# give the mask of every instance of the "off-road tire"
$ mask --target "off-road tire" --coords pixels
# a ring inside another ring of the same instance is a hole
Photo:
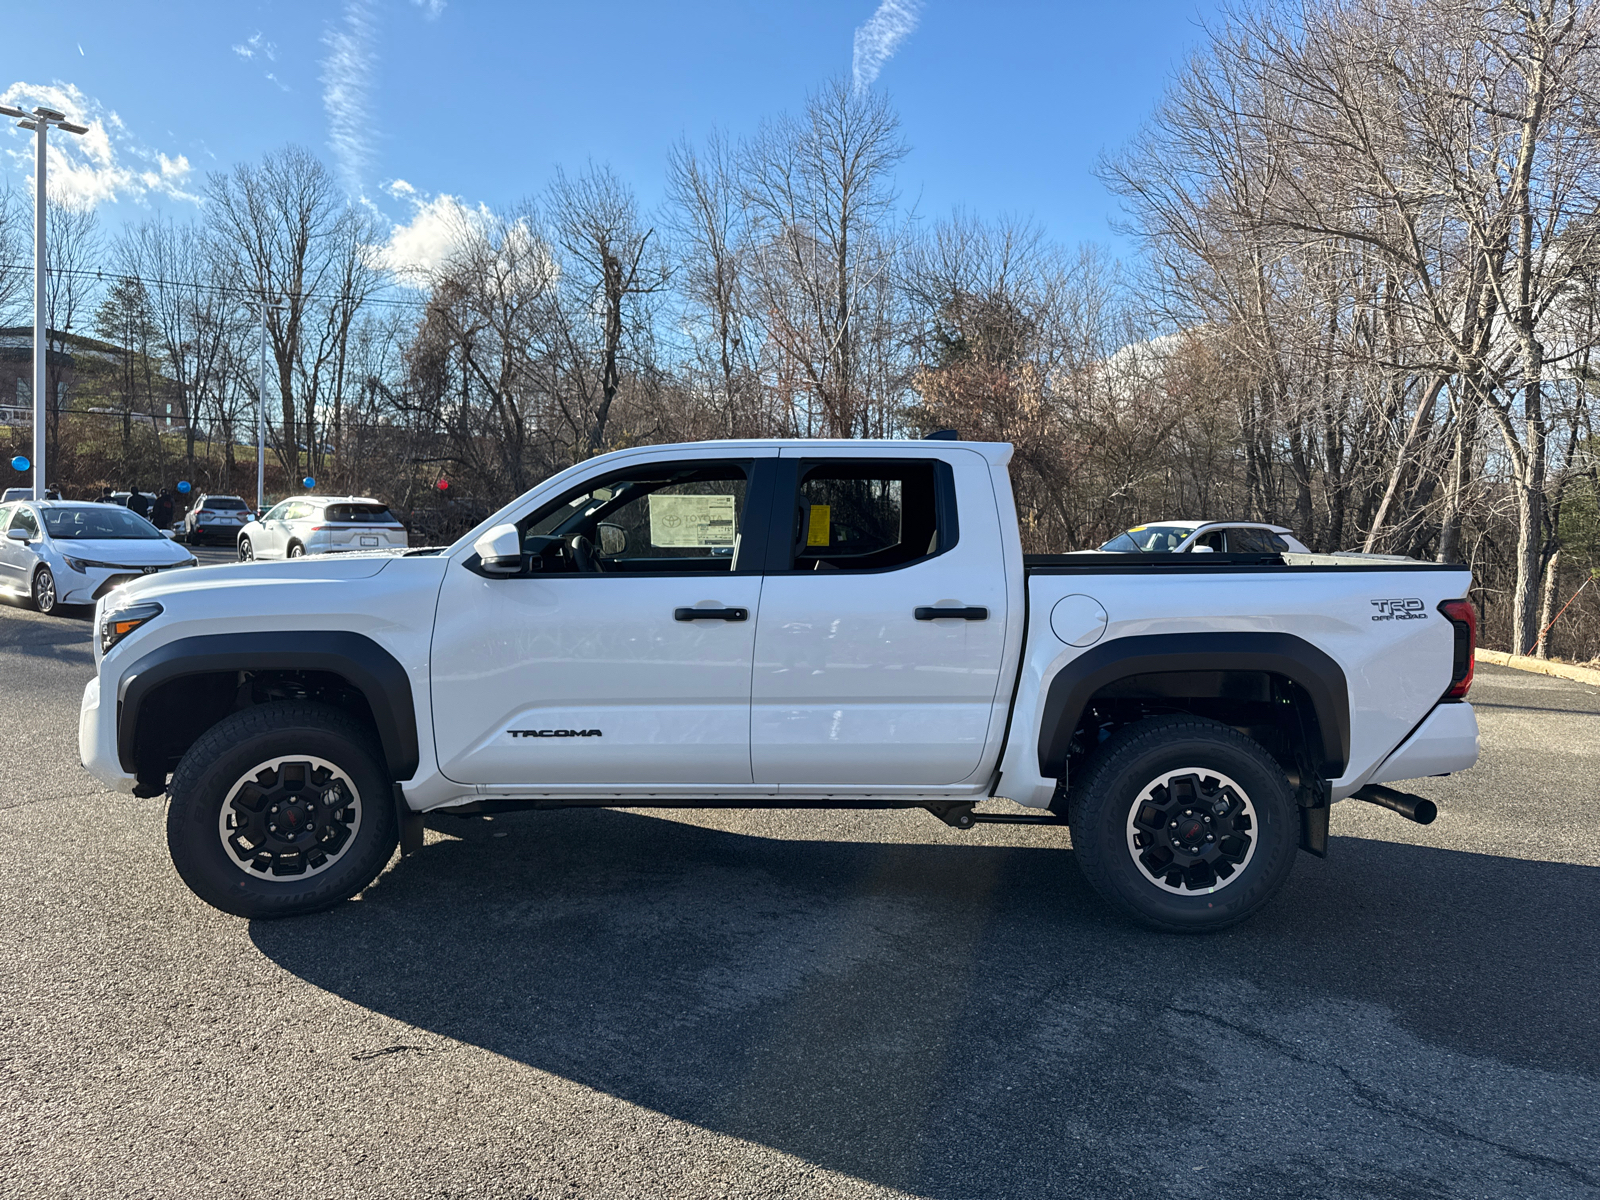
[[[31,607],[43,614],[48,615],[54,612],[60,603],[53,575],[48,566],[40,566],[31,580],[28,600]]]
[[[224,912],[247,918],[272,918],[305,914],[333,907],[368,886],[390,860],[398,835],[391,782],[373,732],[335,707],[306,702],[282,702],[248,708],[227,717],[202,735],[182,758],[170,782],[167,827],[169,851],[180,877],[201,899]],[[337,860],[306,878],[266,876],[239,863],[218,833],[224,803],[254,766],[275,758],[302,755],[334,764],[359,792],[360,821]]]
[[[1298,843],[1298,808],[1284,770],[1259,743],[1222,724],[1202,718],[1182,715],[1154,718],[1124,728],[1104,742],[1072,776],[1066,799],[1075,857],[1090,883],[1115,910],[1155,930],[1189,933],[1212,932],[1242,921],[1267,903],[1284,884],[1293,865]],[[1130,848],[1130,813],[1144,790],[1164,773],[1191,767],[1208,769],[1237,783],[1253,810],[1253,850],[1245,864],[1212,891],[1175,894],[1153,879]]]

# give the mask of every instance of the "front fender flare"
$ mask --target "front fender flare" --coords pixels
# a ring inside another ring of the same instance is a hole
[[[140,708],[158,686],[182,677],[228,671],[321,671],[340,675],[363,694],[372,713],[389,771],[395,780],[411,779],[420,763],[415,705],[406,669],[385,649],[366,635],[343,631],[265,631],[204,635],[177,639],[157,648],[135,661],[120,674],[117,691],[117,751],[123,769],[136,774],[135,749]]]

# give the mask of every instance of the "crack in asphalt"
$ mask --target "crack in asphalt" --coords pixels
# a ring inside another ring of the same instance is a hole
[[[1348,1084],[1355,1098],[1371,1110],[1384,1115],[1408,1120],[1421,1131],[1467,1141],[1496,1150],[1516,1161],[1532,1166],[1544,1167],[1564,1174],[1573,1181],[1591,1187],[1600,1186],[1600,1177],[1564,1160],[1516,1148],[1472,1132],[1457,1125],[1398,1103],[1376,1088],[1358,1079],[1350,1068],[1306,1054],[1273,1035],[1206,1011],[1169,1005],[1168,1011],[1187,1017],[1195,1017],[1230,1030],[1296,1063],[1335,1072]]]

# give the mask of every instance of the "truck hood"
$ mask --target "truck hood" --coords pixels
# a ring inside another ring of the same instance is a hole
[[[158,599],[183,593],[220,588],[280,587],[285,585],[339,583],[371,578],[384,570],[396,557],[393,552],[369,554],[314,555],[280,562],[247,562],[199,567],[147,576],[130,582],[117,590],[118,607],[134,601]]]

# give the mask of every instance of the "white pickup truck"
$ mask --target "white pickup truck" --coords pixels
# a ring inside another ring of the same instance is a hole
[[[552,476],[448,548],[209,567],[136,580],[101,599],[96,617],[98,671],[81,700],[80,759],[105,784],[143,797],[169,793],[168,844],[180,876],[211,905],[248,918],[304,913],[337,904],[372,882],[392,855],[422,846],[422,813],[575,806],[923,807],[958,829],[986,820],[1069,822],[1076,860],[1102,895],[1123,913],[1165,930],[1213,930],[1248,916],[1284,884],[1297,848],[1325,853],[1329,803],[1355,795],[1426,822],[1431,803],[1380,785],[1472,767],[1479,739],[1469,689],[1476,627],[1464,567],[1273,554],[1024,556],[1002,444],[932,441],[738,441],[624,449]],[[1006,797],[1036,814],[974,811],[988,797]]]

